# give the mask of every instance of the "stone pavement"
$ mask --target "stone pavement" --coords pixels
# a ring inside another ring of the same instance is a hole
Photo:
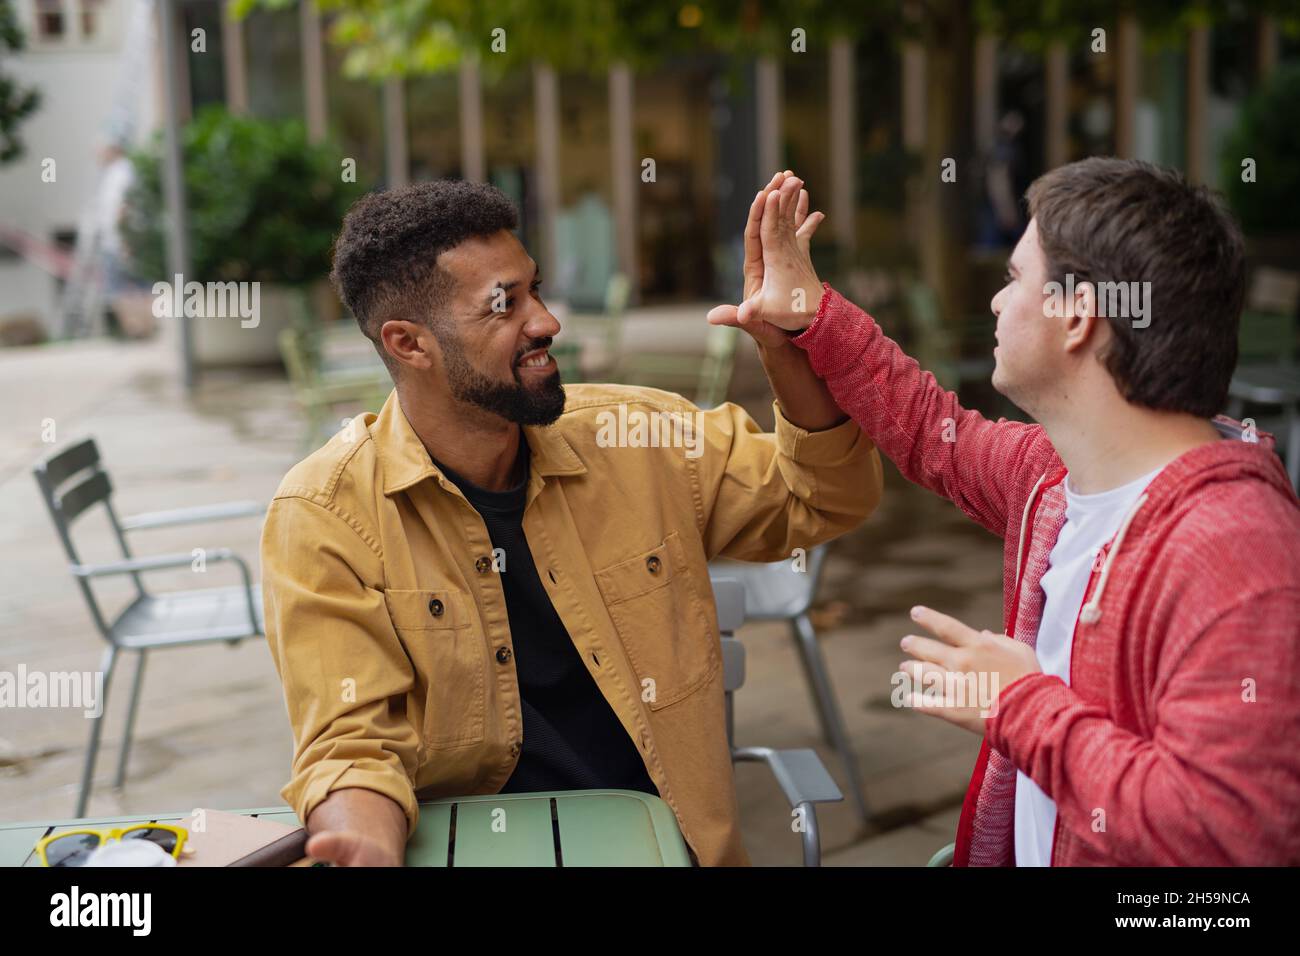
[[[0,670],[94,670],[103,651],[31,476],[30,465],[53,447],[41,440],[52,420],[59,446],[84,433],[95,436],[114,483],[120,515],[251,497],[266,502],[283,474],[300,456],[300,421],[283,376],[273,371],[209,372],[192,398],[179,387],[173,347],[166,340],[133,344],[98,342],[0,351],[0,602]],[[890,707],[890,677],[901,657],[896,641],[909,630],[908,608],[922,601],[959,616],[975,627],[999,627],[1001,544],[934,496],[906,485],[888,463],[886,496],[875,517],[833,547],[815,616],[874,812],[871,828],[861,831],[847,803],[823,808],[820,815],[828,865],[918,865],[952,838],[960,800],[978,749],[978,739],[939,721]],[[278,679],[263,641],[156,652],[149,658],[126,786],[118,793],[110,789],[135,660],[118,664],[89,815],[279,805],[293,747]],[[0,711],[0,822],[71,816],[89,727],[79,710],[19,709]],[[792,641],[782,624],[755,623],[740,632],[749,652],[747,684],[737,697],[738,744],[817,748],[836,779],[844,780],[833,752],[822,743]],[[744,764],[736,770],[745,841],[756,864],[795,865],[801,857],[789,810],[767,768]],[[256,562],[259,522],[239,520],[212,525],[138,532],[132,537],[138,553],[189,552],[192,547],[230,546]],[[732,393],[765,425],[770,425],[770,398],[752,349],[744,348]],[[107,523],[89,515],[77,530],[89,561],[112,557]],[[194,585],[189,569],[151,576],[157,589]],[[209,567],[212,583],[236,583],[232,567]],[[120,603],[128,594],[120,585],[102,592]]]

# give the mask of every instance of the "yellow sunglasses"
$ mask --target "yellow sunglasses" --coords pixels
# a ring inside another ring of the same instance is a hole
[[[174,858],[179,858],[188,835],[184,828],[168,824],[144,823],[121,828],[101,829],[80,829],[61,832],[44,837],[38,841],[35,848],[44,867],[76,867],[84,865],[90,854],[101,845],[112,840],[145,840],[155,843]]]

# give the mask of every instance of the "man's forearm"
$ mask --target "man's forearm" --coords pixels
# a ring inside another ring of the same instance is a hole
[[[378,792],[362,788],[349,787],[333,791],[310,814],[306,829],[312,834],[327,831],[349,831],[363,834],[381,843],[399,866],[403,862],[408,828],[406,814],[397,802]]]
[[[773,347],[759,345],[759,354],[774,394],[786,419],[795,425],[808,431],[824,430],[844,422],[848,417],[837,405],[825,382],[813,372],[806,352],[791,343]]]

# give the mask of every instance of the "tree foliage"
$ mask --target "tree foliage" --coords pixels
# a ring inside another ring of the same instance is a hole
[[[7,73],[0,71],[0,164],[11,162],[23,155],[23,145],[18,133],[19,127],[40,105],[40,95],[37,90],[25,87]],[[0,58],[23,50],[25,44],[25,38],[17,22],[12,0],[0,0]]]
[[[600,72],[616,61],[645,69],[674,56],[701,52],[743,56],[791,54],[792,30],[803,29],[808,50],[825,47],[831,37],[886,33],[897,38],[925,39],[943,31],[950,7],[939,0],[911,0],[910,11],[901,0],[707,0],[659,3],[642,0],[315,0],[319,9],[331,17],[330,39],[348,50],[344,69],[352,76],[381,77],[441,72],[455,68],[464,55],[477,55],[487,71],[501,73],[542,60],[565,72]],[[1112,28],[1122,12],[1133,13],[1149,43],[1179,42],[1188,27],[1252,13],[1275,15],[1286,32],[1300,35],[1300,2],[1292,0],[1150,0],[971,0],[975,22],[1017,45],[1036,51],[1054,39],[1080,43],[1097,26]],[[236,0],[235,11],[242,16],[257,8],[278,9],[296,6],[297,0]],[[493,38],[504,39],[504,49],[493,49]]]
[[[302,122],[261,120],[233,115],[214,105],[201,111],[183,130],[182,150],[194,274],[210,281],[308,282],[328,274],[330,246],[346,209],[363,191],[363,185],[342,181],[341,154],[331,145],[309,143]],[[160,130],[148,146],[132,155],[136,178],[127,198],[122,230],[137,276],[148,282],[167,277],[163,229],[162,134]]]

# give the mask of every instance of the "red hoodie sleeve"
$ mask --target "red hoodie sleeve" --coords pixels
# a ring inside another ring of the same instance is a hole
[[[987,741],[1031,777],[1055,801],[1061,822],[1077,838],[1120,865],[1300,865],[1300,782],[1294,750],[1300,734],[1300,649],[1296,637],[1300,590],[1283,587],[1250,596],[1226,610],[1190,640],[1185,649],[1165,647],[1154,680],[1156,726],[1148,739],[1120,727],[1109,718],[1105,705],[1089,703],[1056,677],[1035,673],[1014,682],[999,695],[997,712],[986,723]]]
[[[791,341],[807,351],[813,371],[825,380],[833,397],[909,480],[952,500],[963,512],[1000,537],[1006,534],[1010,507],[1018,512],[1034,481],[1044,472],[1056,455],[1040,426],[1000,420],[995,423],[959,405],[956,394],[945,390],[878,327],[873,318],[826,285],[813,324]]]

